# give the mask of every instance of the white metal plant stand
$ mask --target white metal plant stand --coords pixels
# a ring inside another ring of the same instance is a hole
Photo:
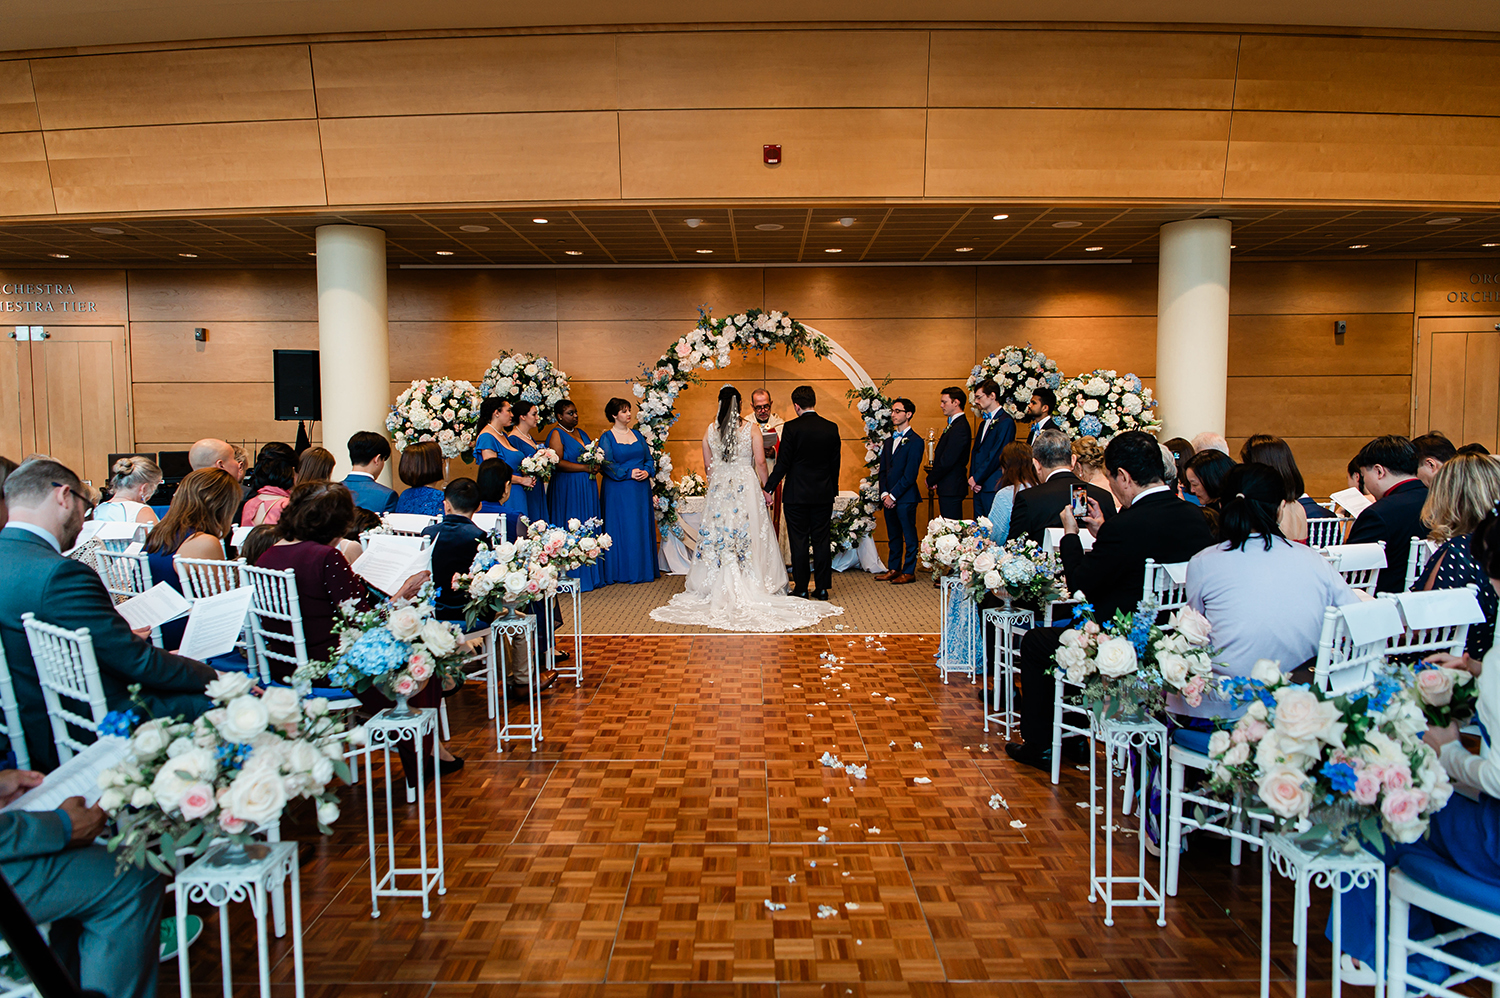
[[[260,996],[270,997],[270,966],[266,923],[268,896],[281,897],[284,881],[290,882],[294,981],[296,998],[303,998],[304,990],[300,880],[295,841],[248,845],[249,863],[214,865],[233,845],[226,842],[214,846],[175,877],[175,887],[180,993],[183,998],[191,998],[186,925],[189,904],[194,901],[212,904],[219,910],[223,995],[228,998],[232,996],[229,906],[231,902],[248,901],[257,923]]]
[[[1375,885],[1376,905],[1376,970],[1377,989],[1385,977],[1386,909],[1386,866],[1380,859],[1361,849],[1351,854],[1343,852],[1338,842],[1323,848],[1305,846],[1290,835],[1272,833],[1264,836],[1265,853],[1262,876],[1261,997],[1269,996],[1271,872],[1273,865],[1281,875],[1293,880],[1295,886],[1293,940],[1298,949],[1296,988],[1297,998],[1306,998],[1306,956],[1310,894],[1313,887],[1330,888],[1341,894]],[[1341,903],[1332,905],[1331,925],[1333,958],[1331,995],[1336,998],[1341,994],[1340,956],[1342,949]]]
[[[574,647],[571,663],[565,663],[559,668],[552,649],[548,649],[549,665],[558,672],[561,677],[571,679],[581,688],[583,672],[582,651],[583,643],[581,629],[581,586],[578,578],[568,577],[561,577],[557,584],[556,597],[549,600],[548,612],[559,602],[562,595],[567,593],[571,598],[573,643]]]
[[[536,652],[537,619],[529,613],[515,618],[499,618],[492,623],[502,679],[501,685],[501,710],[496,719],[497,748],[503,751],[507,740],[529,740],[533,752],[542,740],[540,670]],[[509,678],[519,669],[524,669],[524,680],[527,693],[527,717],[524,723],[512,723],[509,716],[511,705]],[[508,662],[505,642],[501,641],[502,637],[514,638],[510,653],[517,661]],[[544,604],[541,612],[551,612]]]
[[[1018,727],[1020,718],[1015,708],[1015,689],[1019,666],[1019,645],[1026,631],[1033,627],[1035,618],[1030,610],[1012,608],[1008,600],[1005,607],[985,609],[981,614],[982,626],[988,631],[992,626],[994,631],[991,660],[994,665],[994,689],[990,689],[988,669],[981,667],[981,681],[984,694],[984,730],[987,734],[993,721],[997,730],[1003,728],[1006,740],[1011,740],[1013,727]]]
[[[1165,864],[1158,858],[1155,882],[1147,876],[1147,864],[1148,774],[1151,768],[1145,757],[1153,745],[1164,754],[1167,736],[1165,724],[1149,717],[1137,720],[1110,718],[1093,721],[1094,737],[1105,742],[1104,812],[1103,821],[1105,847],[1103,874],[1099,871],[1097,842],[1100,825],[1096,802],[1100,787],[1096,776],[1099,760],[1096,752],[1090,751],[1090,786],[1089,807],[1090,833],[1090,903],[1101,895],[1105,903],[1105,926],[1113,926],[1113,907],[1158,907],[1157,925],[1165,926]],[[1140,751],[1143,758],[1139,767],[1138,786],[1140,805],[1136,808],[1138,820],[1138,872],[1132,876],[1117,876],[1114,871],[1113,758],[1116,750],[1127,752],[1131,749]],[[1115,885],[1136,888],[1136,897],[1115,898]],[[1156,784],[1165,798],[1162,783],[1162,768],[1158,766]]]
[[[439,712],[434,708],[415,708],[408,717],[392,716],[392,709],[381,710],[365,725],[369,750],[365,755],[365,779],[369,838],[372,918],[380,917],[379,897],[422,897],[422,918],[430,918],[430,894],[435,885],[438,895],[445,894],[440,762],[436,734]],[[391,748],[406,740],[414,741],[417,756],[415,801],[418,809],[418,839],[417,866],[398,867],[392,785]],[[376,809],[372,768],[372,759],[377,749],[383,750],[385,774],[386,873],[379,873],[379,849],[376,834]],[[429,861],[425,782],[430,767],[421,763],[425,737],[431,735],[433,746],[430,770],[434,792],[433,809],[436,821],[435,842],[436,864]],[[397,877],[417,877],[418,887],[401,889],[397,886]]]

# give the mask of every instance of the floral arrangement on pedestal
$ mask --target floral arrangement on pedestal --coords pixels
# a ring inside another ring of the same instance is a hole
[[[532,454],[522,459],[520,463],[520,474],[526,476],[533,476],[541,482],[546,482],[550,480],[557,466],[559,455],[549,447],[541,447]]]
[[[1234,684],[1238,694],[1251,698],[1247,711],[1230,730],[1214,732],[1207,751],[1212,762],[1210,791],[1222,799],[1253,809],[1268,809],[1281,829],[1296,829],[1304,839],[1353,842],[1356,835],[1380,851],[1383,833],[1399,843],[1411,843],[1424,835],[1431,815],[1445,805],[1454,790],[1433,749],[1421,740],[1427,724],[1414,690],[1387,676],[1370,686],[1335,695],[1316,687],[1288,683],[1276,661],[1257,661],[1250,678]]]
[[[293,675],[294,685],[309,685],[320,678],[357,694],[374,687],[399,704],[397,710],[427,683],[460,676],[467,653],[458,625],[434,619],[435,588],[429,582],[409,605],[388,601],[369,611],[361,611],[352,599],[342,604],[332,630],[337,642],[329,659],[300,666]]]
[[[130,711],[109,713],[100,724],[100,736],[129,738],[123,760],[99,774],[100,806],[117,824],[107,848],[117,853],[118,868],[149,865],[170,878],[180,849],[191,849],[195,856],[221,838],[243,846],[254,833],[278,822],[289,799],[313,798],[319,833],[329,834],[340,813],[336,796],[326,788],[336,775],[347,782],[351,776],[344,755],[346,742],[361,740],[358,733],[346,732],[341,718],[330,714],[326,698],[304,698],[287,687],[271,687],[258,697],[251,692],[255,682],[244,673],[226,673],[207,686],[205,693],[216,705],[191,723],[178,718],[137,721],[147,711],[138,697],[139,685],[130,688],[138,706]]]
[[[677,494],[679,498],[697,497],[706,495],[706,482],[702,475],[692,472],[687,472],[677,483]]]
[[[1410,678],[1411,687],[1417,702],[1429,724],[1436,727],[1446,727],[1454,723],[1464,724],[1475,715],[1477,708],[1478,690],[1472,674],[1464,669],[1452,668],[1429,662],[1421,662],[1413,666]]]
[[[847,403],[857,410],[865,427],[865,473],[857,487],[857,498],[834,516],[830,526],[830,542],[834,553],[855,548],[876,529],[877,518],[882,508],[878,479],[879,454],[884,443],[895,431],[891,411],[893,400],[884,393],[892,380],[888,377],[879,385],[866,385],[846,390]]]
[[[1092,606],[1083,603],[1074,609],[1075,627],[1063,632],[1054,660],[1056,669],[1071,683],[1083,686],[1083,699],[1096,718],[1116,717],[1129,718],[1162,711],[1167,687],[1179,692],[1191,706],[1200,704],[1213,672],[1208,619],[1190,608],[1181,609],[1169,620],[1170,633],[1156,624],[1157,610],[1154,600],[1141,601],[1132,615],[1119,610],[1113,620],[1100,624],[1092,618]]]
[[[1054,415],[1071,437],[1092,436],[1104,441],[1123,431],[1139,430],[1155,434],[1162,424],[1155,412],[1157,405],[1152,393],[1135,374],[1119,375],[1116,371],[1101,369],[1066,380],[1058,391],[1058,407]]]
[[[876,477],[866,476],[859,482],[856,497],[843,510],[836,512],[830,524],[830,544],[834,554],[855,548],[876,530],[877,517],[883,507]]]
[[[678,339],[656,363],[645,367],[633,390],[638,402],[638,429],[652,450],[657,470],[652,482],[654,510],[659,527],[683,538],[676,508],[677,488],[672,478],[672,462],[665,449],[670,430],[677,418],[675,399],[686,386],[700,381],[696,371],[728,367],[733,349],[767,350],[779,346],[801,363],[810,349],[817,358],[829,357],[832,347],[827,337],[812,331],[783,312],[754,309],[722,319],[713,318],[707,305],[699,308],[700,320],[692,331]]]
[[[491,362],[482,380],[479,391],[483,397],[493,396],[518,401],[530,401],[538,406],[541,424],[552,423],[555,405],[569,394],[569,376],[544,356],[520,352],[505,352]]]
[[[601,532],[602,520],[595,518],[584,523],[572,518],[566,528],[540,523],[531,525],[526,536],[514,541],[480,546],[468,572],[454,578],[454,590],[468,594],[465,616],[470,627],[481,615],[514,620],[519,608],[556,594],[559,578],[568,571],[595,562],[612,546],[611,536]]]
[[[412,382],[410,387],[401,393],[386,420],[386,427],[392,435],[396,450],[403,451],[413,443],[435,441],[440,445],[443,456],[449,459],[469,455],[478,432],[476,424],[482,399],[479,393],[470,382],[450,379],[433,379]]]
[[[931,569],[936,577],[957,574],[967,588],[974,571],[973,561],[985,548],[995,546],[989,539],[991,524],[988,518],[982,517],[977,520],[966,520],[935,517],[929,521],[927,531],[919,545],[919,560],[923,566]]]
[[[979,574],[985,590],[1033,607],[1039,607],[1057,593],[1062,573],[1061,561],[1055,553],[1043,551],[1040,545],[1028,538],[1021,537],[982,553],[975,559],[974,568]]]
[[[1023,347],[1007,346],[989,355],[973,368],[966,384],[970,393],[986,379],[994,379],[1001,387],[1000,409],[1015,420],[1024,421],[1033,392],[1039,387],[1046,387],[1056,390],[1063,384],[1063,376],[1056,363],[1029,345]]]

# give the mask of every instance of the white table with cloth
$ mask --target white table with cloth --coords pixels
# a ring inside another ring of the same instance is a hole
[[[704,496],[680,498],[677,508],[683,538],[669,531],[664,531],[659,546],[659,568],[664,574],[686,575],[690,566],[696,546],[701,517],[706,500]],[[874,573],[884,572],[886,568],[879,555],[872,536],[866,536],[855,548],[842,550],[834,555],[832,567],[841,572],[857,568]],[[857,493],[845,491],[839,493],[834,502],[834,516],[838,515],[857,499]]]

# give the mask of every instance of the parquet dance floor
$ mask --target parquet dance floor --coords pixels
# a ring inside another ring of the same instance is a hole
[[[302,877],[308,994],[418,998],[496,998],[513,995],[982,996],[1196,998],[1256,995],[1259,975],[1259,857],[1231,868],[1223,840],[1195,837],[1163,929],[1145,909],[1117,909],[1114,927],[1104,927],[1102,905],[1088,902],[1087,776],[1066,765],[1059,787],[1004,756],[1002,734],[982,732],[975,689],[966,682],[943,686],[932,664],[935,635],[588,637],[583,688],[560,683],[544,696],[545,744],[496,752],[481,690],[465,690],[451,702],[452,750],[468,760],[462,773],[443,781],[448,888],[424,922],[418,900],[385,900],[380,919],[371,920],[363,789],[344,789],[345,813],[328,839],[317,839],[300,808],[284,826],[286,837],[317,840]],[[1272,993],[1291,995],[1290,887],[1276,880]],[[232,914],[237,991],[255,994],[254,922],[240,905]],[[218,993],[217,922],[207,908],[208,928],[191,953],[195,993]],[[1313,994],[1326,993],[1330,949],[1321,932],[1328,900],[1315,898],[1310,966]],[[276,994],[292,994],[289,940],[272,940]],[[868,768],[861,780],[819,764],[824,751]],[[161,995],[177,994],[175,964],[162,968]],[[409,841],[415,843],[415,806],[400,809]]]

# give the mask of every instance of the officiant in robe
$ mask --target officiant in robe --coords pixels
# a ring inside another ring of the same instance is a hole
[[[762,435],[768,473],[774,470],[776,452],[780,445],[784,419],[773,412],[773,398],[767,389],[756,389],[751,396],[751,405],[757,427]],[[783,486],[778,484],[773,494],[770,510],[773,528],[776,532],[784,561],[790,563],[790,545],[782,519],[782,498]]]

